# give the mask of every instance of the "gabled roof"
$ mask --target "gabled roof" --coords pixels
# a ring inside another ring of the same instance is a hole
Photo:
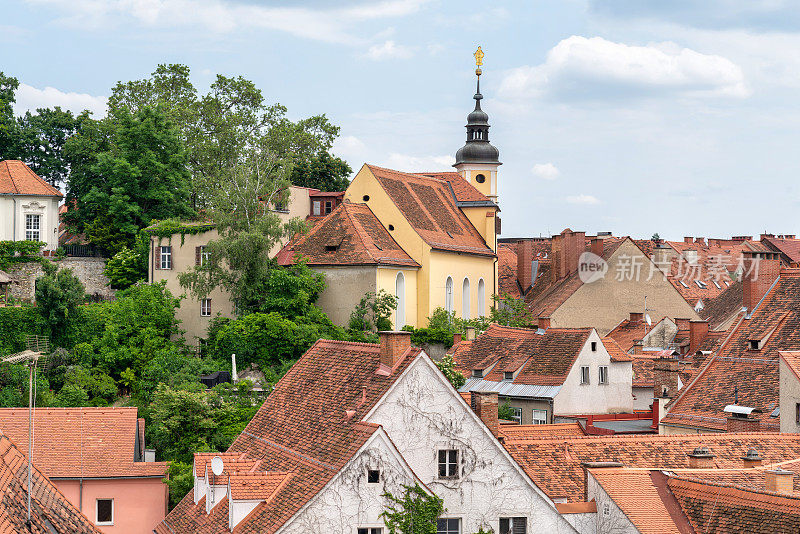
[[[431,172],[413,173],[421,176],[443,180],[449,183],[452,189],[458,203],[463,203],[466,205],[470,205],[492,207],[498,207],[492,201],[466,180],[457,172],[451,171],[444,171],[442,172]]]
[[[779,402],[779,379],[778,352],[782,350],[800,350],[800,269],[783,269],[777,282],[749,318],[741,321],[732,331],[730,336],[712,357],[711,361],[690,386],[683,390],[661,422],[665,423],[719,430],[726,430],[728,414],[722,411],[726,405],[735,404],[738,396],[738,405],[756,408],[764,412],[756,415],[761,421],[762,430],[778,429],[778,421],[770,416]],[[750,350],[749,339],[761,339],[765,332],[772,332],[765,344],[760,350]]]
[[[500,432],[505,439],[519,441],[526,440],[549,439],[561,436],[567,437],[584,436],[585,432],[581,426],[576,420],[568,423],[544,424],[530,424],[526,425],[516,424],[500,424]]]
[[[277,259],[280,264],[290,264],[294,262],[295,257],[298,253],[307,260],[309,265],[390,265],[419,267],[418,263],[411,258],[398,244],[366,204],[357,204],[346,201],[312,227],[307,234],[295,238],[278,253]]]
[[[559,386],[563,383],[592,331],[591,328],[574,329],[560,328],[549,328],[543,333],[533,329],[505,327],[493,322],[485,332],[471,343],[468,349],[455,351],[454,358],[457,368],[470,377],[473,369],[492,370],[482,378],[488,381],[505,382],[522,385]],[[504,375],[507,371],[516,373],[512,381],[504,381]]]
[[[728,322],[731,318],[742,310],[744,299],[743,283],[740,281],[734,281],[721,293],[712,299],[704,300],[704,308],[698,312],[700,317],[708,321],[710,328],[715,330],[724,324]]]
[[[35,445],[32,459],[45,475],[51,478],[165,477],[169,465],[165,462],[144,462],[134,461],[137,432],[137,407],[80,407],[76,408],[36,408],[34,426]],[[28,408],[0,408],[0,430],[26,450],[28,446]]]
[[[800,351],[779,351],[780,359],[784,361],[784,362],[794,374],[797,378],[797,380],[800,380]]]
[[[420,349],[409,348],[392,373],[379,372],[380,346],[375,344],[320,340],[312,346],[277,384],[257,413],[227,452],[259,464],[255,472],[292,474],[269,497],[269,501],[260,503],[235,529],[237,533],[273,533],[291,518],[323,488],[381,427],[361,420],[420,354]],[[228,501],[221,501],[207,516],[203,497],[196,505],[192,490],[155,530],[160,534],[183,532],[216,534],[228,532]]]
[[[0,195],[17,195],[50,196],[63,197],[62,193],[37,175],[24,163],[18,160],[5,160],[0,162]]]
[[[458,206],[449,181],[417,174],[404,173],[371,165],[366,165],[412,227],[428,245],[437,250],[494,256],[494,252],[489,248],[481,236]]]
[[[7,436],[0,432],[0,505],[0,532],[11,533],[34,532],[38,534],[100,534],[99,530],[79,511],[63,495],[34,464],[32,473],[31,518],[32,527],[27,527],[27,500],[28,460],[24,453]]]
[[[517,255],[514,247],[504,243],[499,243],[497,248],[498,262],[498,272],[499,296],[503,297],[506,295],[517,299],[522,298],[517,276]]]
[[[780,252],[793,263],[800,263],[800,239],[783,237],[778,237],[762,235],[760,240],[768,246]]]
[[[624,351],[620,346],[613,338],[607,336],[601,339],[603,345],[610,356],[612,362],[628,362],[632,361],[632,357]]]

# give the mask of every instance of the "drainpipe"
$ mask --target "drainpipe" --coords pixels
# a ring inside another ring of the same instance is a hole
[[[12,194],[13,208],[13,228],[12,241],[16,241],[17,231],[17,199]]]
[[[79,511],[82,511],[82,504],[83,484],[83,480],[81,476],[79,483]]]

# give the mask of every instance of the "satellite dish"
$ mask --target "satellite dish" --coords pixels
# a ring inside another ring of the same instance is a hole
[[[215,476],[219,476],[222,474],[224,466],[222,458],[219,456],[215,456],[211,462],[211,467],[212,471]]]
[[[650,314],[645,314],[645,320],[648,325],[648,326],[652,326],[652,324],[651,317],[648,315]]]

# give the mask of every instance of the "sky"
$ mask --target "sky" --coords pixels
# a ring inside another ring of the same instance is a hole
[[[116,82],[144,78],[160,63],[184,63],[191,68],[194,85],[203,93],[218,73],[252,79],[270,102],[285,104],[294,120],[324,112],[342,130],[333,150],[357,171],[365,162],[405,171],[448,170],[465,139],[464,120],[474,104],[474,51],[479,44],[485,54],[482,79],[483,109],[490,115],[490,141],[500,150],[499,197],[504,237],[551,235],[568,227],[579,231],[668,238],[800,233],[800,9],[794,0],[603,0],[500,1],[444,0],[263,0],[0,0],[0,70],[21,80],[16,111],[59,105],[74,111],[89,109],[102,116],[110,89]]]

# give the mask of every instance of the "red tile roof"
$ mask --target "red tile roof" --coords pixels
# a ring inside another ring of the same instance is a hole
[[[257,472],[283,472],[293,474],[272,495],[269,502],[259,504],[247,518],[235,528],[238,533],[274,533],[329,482],[379,427],[362,421],[364,417],[421,351],[415,348],[409,348],[392,374],[378,373],[380,346],[373,344],[318,340],[277,384],[255,416],[227,451],[231,454],[245,455],[245,460],[258,461]],[[219,503],[207,516],[203,499],[196,505],[191,491],[155,530],[160,534],[182,532],[196,534],[227,533],[227,501]]]
[[[713,452],[715,466],[719,468],[742,468],[742,458],[749,449],[756,448],[767,464],[800,458],[800,437],[796,434],[762,433],[711,433],[667,436],[659,435],[632,435],[569,437],[533,440],[505,440],[505,447],[537,485],[551,498],[565,498],[570,502],[584,501],[585,479],[582,462],[620,462],[626,467],[639,467],[653,469],[690,468],[688,453],[700,446],[708,446]]]
[[[17,195],[52,196],[63,197],[62,193],[37,175],[26,165],[22,161],[16,160],[5,160],[0,162],[0,194]]]
[[[761,241],[768,246],[780,252],[788,258],[790,262],[796,263],[800,262],[800,239],[792,238],[784,238],[778,237],[762,236]]]
[[[28,460],[24,453],[5,435],[0,432],[0,532],[5,534],[29,532],[40,534],[54,533],[61,534],[100,534],[99,530],[79,511],[63,495],[34,464],[32,474],[31,510],[31,527],[27,527],[27,500]]]
[[[228,479],[230,491],[231,499],[236,500],[244,500],[253,499],[264,500],[268,503],[278,493],[293,475],[288,472],[262,472],[258,473],[239,473],[230,475]]]
[[[586,434],[581,426],[577,421],[567,423],[545,424],[513,425],[501,425],[500,432],[506,439],[518,441],[525,440],[550,439],[560,436],[582,436]]]
[[[739,281],[734,282],[721,293],[715,297],[710,299],[704,300],[704,307],[699,313],[700,317],[709,321],[710,329],[717,329],[742,310],[744,299],[743,283]]]
[[[443,180],[449,183],[458,202],[471,202],[488,203],[492,201],[466,180],[458,173],[453,171],[445,171],[443,172],[432,172],[414,173],[416,175]]]
[[[48,478],[137,477],[165,477],[168,466],[167,462],[134,462],[135,441],[137,434],[137,408],[80,407],[76,408],[39,408],[35,409],[34,426],[35,445],[32,459]],[[28,446],[28,408],[0,408],[0,430],[26,450]]]
[[[367,205],[344,202],[323,219],[312,227],[307,234],[295,238],[278,253],[277,259],[280,264],[292,264],[298,254],[305,258],[309,265],[377,265],[420,266],[397,243]]]
[[[620,346],[613,338],[606,336],[601,340],[612,361],[617,362],[628,362],[632,361],[632,357],[624,351]]]
[[[780,358],[781,358],[794,374],[799,381],[800,379],[800,351],[779,351]]]
[[[488,256],[495,256],[493,252],[457,205],[448,181],[416,174],[404,173],[370,165],[366,165],[406,219],[425,242],[434,249]]]
[[[517,299],[522,298],[517,276],[517,255],[514,247],[508,244],[500,243],[497,248],[498,262],[498,270],[499,292],[501,297],[509,296]]]
[[[485,380],[503,381],[505,371],[517,372],[512,383],[534,385],[562,385],[592,330],[588,328],[578,329],[549,328],[542,334],[533,329],[507,327],[492,323],[484,333],[471,343],[468,349],[456,351],[453,355],[457,368],[469,377],[474,369],[492,370],[483,376]]]
[[[683,390],[661,422],[706,429],[726,430],[728,414],[722,411],[726,405],[735,403],[738,394],[738,405],[760,409],[762,413],[754,414],[760,419],[762,430],[775,430],[779,427],[777,419],[771,416],[779,401],[779,379],[778,352],[782,350],[800,350],[800,269],[783,269],[778,281],[749,319],[742,320],[731,332],[730,337],[711,357],[711,361],[691,385]],[[749,340],[755,338],[762,339],[771,329],[775,329],[761,349],[756,351],[749,349]]]

